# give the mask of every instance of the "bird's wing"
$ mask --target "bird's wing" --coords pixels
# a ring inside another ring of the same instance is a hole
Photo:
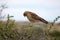
[[[31,17],[37,20],[39,20],[47,24],[48,22],[42,18],[37,15],[33,13],[31,14],[32,16]]]

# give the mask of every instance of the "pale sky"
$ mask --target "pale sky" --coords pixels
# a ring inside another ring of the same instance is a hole
[[[17,21],[28,21],[28,19],[27,18],[23,16],[24,11],[30,11],[35,13],[43,18],[48,21],[52,21],[58,16],[60,16],[60,0],[0,0],[0,5],[6,3],[6,7],[7,5],[8,7],[6,10],[5,8],[3,12],[5,16],[6,15],[9,14],[14,16],[13,20],[14,19]],[[59,19],[59,21],[60,21],[60,20]]]

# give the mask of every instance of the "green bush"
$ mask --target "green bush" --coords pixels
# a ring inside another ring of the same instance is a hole
[[[18,33],[16,29],[13,29],[16,27],[16,23],[13,21],[9,21],[8,25],[6,27],[6,22],[3,22],[3,20],[0,24],[0,40],[18,40],[19,38],[19,37]]]
[[[33,27],[35,26],[31,27],[30,27],[26,25],[27,26],[24,26],[21,28],[20,35],[21,33],[20,38],[22,37],[22,39],[20,40],[43,40],[45,36],[43,29],[42,29],[39,27]]]
[[[60,32],[56,30],[54,30],[54,31],[49,33],[51,36],[56,37],[60,37]]]

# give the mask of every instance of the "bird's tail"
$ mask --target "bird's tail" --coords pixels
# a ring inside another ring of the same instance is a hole
[[[41,18],[40,21],[41,21],[46,24],[50,23],[49,22]]]
[[[48,23],[45,19],[44,23],[48,24]]]

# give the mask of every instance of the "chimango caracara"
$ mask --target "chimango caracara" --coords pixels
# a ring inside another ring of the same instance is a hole
[[[29,11],[25,11],[23,15],[27,17],[28,18],[30,22],[39,22],[40,21],[46,24],[48,24],[48,22],[34,13]]]

